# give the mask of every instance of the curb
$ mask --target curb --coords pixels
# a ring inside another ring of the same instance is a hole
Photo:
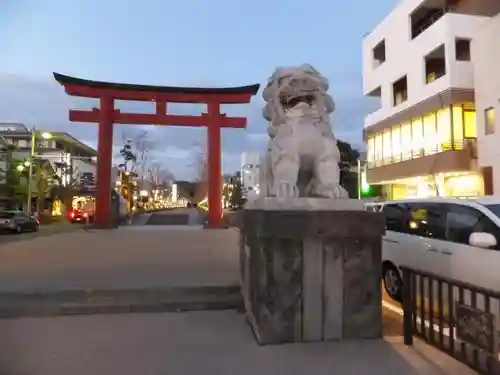
[[[0,293],[0,319],[28,317],[42,317],[76,315],[103,314],[138,313],[151,312],[178,312],[185,311],[241,309],[243,303],[239,286],[216,286],[212,287],[176,287],[137,289],[97,290],[69,290],[22,292],[8,292]]]

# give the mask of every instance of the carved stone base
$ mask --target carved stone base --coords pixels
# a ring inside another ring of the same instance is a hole
[[[262,198],[251,202],[246,206],[241,218],[240,253],[240,270],[242,289],[247,316],[259,344],[275,344],[293,342],[380,338],[382,333],[380,277],[381,273],[381,243],[384,230],[383,214],[364,211],[362,202],[348,199],[336,200],[301,198],[286,200],[274,198]]]

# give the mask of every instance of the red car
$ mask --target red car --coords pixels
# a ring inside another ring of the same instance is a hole
[[[68,212],[68,219],[72,224],[77,223],[84,223],[89,222],[93,219],[92,218],[88,213],[80,209],[74,209]]]

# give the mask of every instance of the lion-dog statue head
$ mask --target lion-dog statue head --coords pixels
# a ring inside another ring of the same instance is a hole
[[[287,120],[287,112],[300,104],[302,107],[305,103],[319,115],[323,122],[329,123],[329,114],[333,112],[336,107],[332,98],[327,92],[329,87],[328,80],[319,73],[315,68],[308,64],[304,64],[296,67],[281,67],[277,68],[268,80],[268,83],[263,92],[263,97],[266,102],[263,112],[264,118],[271,122],[268,131],[271,138],[276,134],[277,128]]]

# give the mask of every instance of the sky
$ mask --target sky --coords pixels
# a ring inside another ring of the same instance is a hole
[[[17,121],[48,131],[65,131],[96,148],[97,125],[69,123],[67,115],[70,108],[93,108],[98,103],[88,99],[68,97],[61,86],[54,82],[52,72],[101,81],[174,86],[218,87],[247,85],[257,83],[263,85],[276,67],[310,63],[330,80],[330,92],[336,102],[336,110],[332,117],[333,129],[337,138],[350,142],[357,148],[362,147],[363,118],[376,105],[362,96],[361,45],[363,35],[370,32],[390,11],[398,0],[308,0],[255,0],[249,1],[211,0],[0,0],[0,121]],[[206,144],[206,129],[196,128],[145,126],[152,149],[150,159],[173,172],[177,179],[191,179],[195,176],[194,160]],[[239,170],[242,151],[264,151],[267,142],[266,123],[261,114],[263,105],[262,88],[249,105],[224,106],[227,115],[242,115],[248,118],[247,130],[227,129],[223,130],[223,167],[225,174]],[[133,137],[142,130],[142,126],[116,125],[114,138],[115,152],[127,137]],[[116,103],[121,110],[152,112],[151,103]],[[203,106],[179,104],[172,111],[177,114],[198,114],[204,110]]]

